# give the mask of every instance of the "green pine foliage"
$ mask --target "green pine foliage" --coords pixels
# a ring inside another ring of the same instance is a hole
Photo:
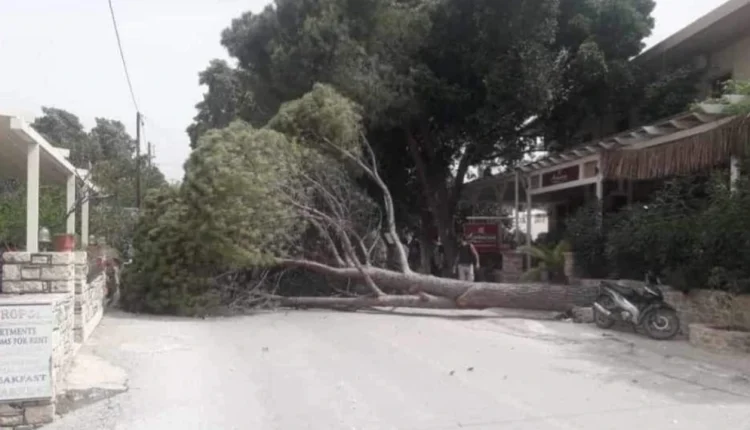
[[[259,129],[241,121],[235,121],[225,128],[210,130],[201,137],[185,166],[185,177],[181,186],[166,188],[149,196],[136,230],[134,259],[124,275],[123,304],[131,311],[190,315],[209,311],[221,302],[220,287],[215,280],[223,273],[273,265],[278,258],[293,258],[319,253],[325,246],[318,241],[306,239],[313,219],[323,223],[320,216],[334,217],[349,230],[356,232],[361,224],[376,225],[367,215],[377,211],[377,207],[358,188],[351,173],[362,145],[361,120],[358,106],[328,86],[316,85],[312,91],[299,99],[285,104],[267,126]],[[337,203],[334,209],[321,202],[334,197]]]

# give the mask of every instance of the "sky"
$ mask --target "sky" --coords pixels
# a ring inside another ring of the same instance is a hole
[[[41,114],[41,105],[65,109],[79,116],[87,128],[93,127],[95,116],[116,119],[126,124],[130,133],[135,136],[136,113],[123,71],[107,0],[0,0],[0,113],[19,116],[30,121]],[[259,12],[267,4],[267,0],[112,0],[114,9],[138,107],[144,116],[143,142],[152,141],[156,163],[171,181],[182,178],[182,165],[189,153],[189,141],[185,131],[195,114],[194,107],[206,89],[198,86],[198,74],[214,58],[229,58],[220,43],[220,32],[245,11]],[[725,2],[725,0],[657,0],[655,32],[645,41],[649,47],[664,39]]]

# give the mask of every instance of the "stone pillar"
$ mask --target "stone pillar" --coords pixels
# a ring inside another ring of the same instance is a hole
[[[74,275],[73,254],[52,252],[44,253],[14,252],[6,252],[2,255],[4,260],[3,273],[2,293],[11,294],[74,293]]]
[[[90,276],[89,267],[88,253],[84,251],[74,252],[75,270],[75,341],[79,343],[85,342],[93,332],[103,316],[103,307],[106,285],[106,271],[101,267],[95,268],[94,276]]]
[[[502,262],[502,277],[501,282],[512,283],[519,282],[523,272],[523,264],[524,254],[517,252],[509,251],[502,254],[503,261]]]
[[[575,267],[574,252],[565,252],[564,255],[564,274],[568,279],[572,279],[575,275]]]
[[[74,252],[75,274],[74,282],[75,302],[74,313],[75,311],[74,325],[75,341],[81,343],[86,339],[84,331],[86,316],[85,307],[83,298],[87,288],[88,266],[86,256],[86,252]]]

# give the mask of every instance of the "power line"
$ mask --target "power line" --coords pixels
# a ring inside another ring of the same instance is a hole
[[[110,10],[115,33],[119,51],[123,66],[132,101],[135,107],[136,111],[140,112],[136,99],[127,65],[124,54],[123,50],[120,36],[115,15],[112,4],[112,0],[108,0]]]

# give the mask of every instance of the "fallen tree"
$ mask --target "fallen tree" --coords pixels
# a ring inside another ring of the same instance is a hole
[[[215,282],[217,273],[256,267],[302,269],[362,285],[357,295],[340,297],[284,297],[257,285],[253,286],[254,295],[282,306],[342,307],[352,309],[367,307],[471,308],[506,307],[533,309],[566,310],[570,307],[566,287],[541,284],[522,284],[474,283],[416,273],[411,270],[397,229],[391,193],[379,173],[376,159],[364,135],[358,106],[328,86],[316,85],[312,92],[283,106],[265,128],[259,130],[238,121],[224,129],[209,132],[202,138],[186,164],[185,180],[181,187],[147,206],[143,217],[155,217],[160,222],[140,226],[144,241],[136,245],[133,281],[150,282],[146,292],[152,301],[169,302],[173,296],[187,292],[202,297],[194,303],[208,303],[222,283]],[[376,186],[381,201],[373,201],[363,187]],[[169,268],[160,267],[164,261],[172,262]],[[138,265],[139,258],[151,263]],[[160,280],[157,272],[166,272]]]

